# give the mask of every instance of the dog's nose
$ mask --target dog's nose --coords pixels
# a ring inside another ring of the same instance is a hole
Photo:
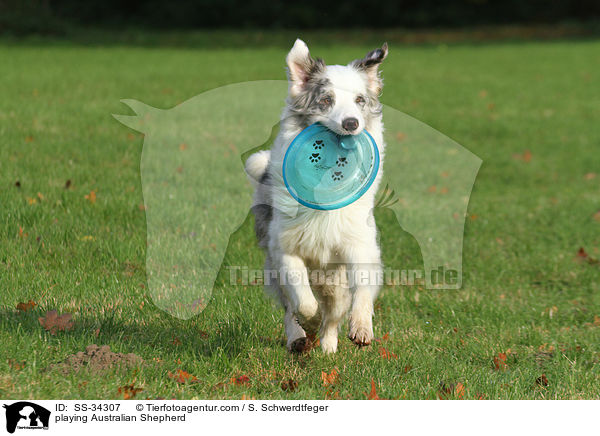
[[[342,127],[346,130],[350,132],[355,131],[358,127],[359,123],[357,119],[352,117],[351,118],[347,118],[342,121]]]

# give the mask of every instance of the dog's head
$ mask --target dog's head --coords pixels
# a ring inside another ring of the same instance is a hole
[[[338,134],[346,135],[361,133],[373,118],[381,115],[381,105],[378,99],[382,89],[383,83],[378,69],[388,52],[387,44],[368,53],[364,58],[355,60],[345,66],[338,65],[326,66],[322,59],[312,59],[306,44],[298,39],[287,56],[289,88],[288,104],[294,116],[301,118],[304,126],[319,122]]]

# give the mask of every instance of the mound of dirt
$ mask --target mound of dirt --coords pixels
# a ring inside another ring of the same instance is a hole
[[[124,354],[111,352],[110,347],[106,345],[102,346],[93,344],[86,347],[85,352],[79,352],[69,356],[64,361],[52,366],[51,369],[57,369],[64,373],[75,372],[85,368],[94,371],[101,371],[119,367],[127,368],[136,366],[143,362],[142,358],[132,353]]]

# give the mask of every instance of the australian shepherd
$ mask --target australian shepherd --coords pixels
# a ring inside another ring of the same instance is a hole
[[[374,301],[379,291],[382,266],[373,212],[376,193],[381,179],[385,146],[383,138],[382,107],[379,101],[383,83],[378,68],[388,53],[387,44],[346,65],[326,65],[322,60],[311,57],[307,44],[297,39],[286,59],[289,85],[288,94],[280,122],[280,130],[271,150],[258,152],[250,156],[246,163],[246,171],[256,187],[253,206],[256,233],[260,244],[266,251],[265,278],[274,276],[274,280],[265,280],[265,286],[275,294],[285,309],[284,320],[288,351],[301,352],[309,350],[318,333],[323,353],[335,353],[338,345],[338,327],[343,318],[349,313],[348,338],[359,346],[370,344],[374,337],[372,322]],[[339,135],[355,135],[367,130],[377,144],[380,155],[380,166],[375,180],[366,193],[353,203],[335,210],[317,210],[300,205],[287,191],[282,174],[283,161],[288,145],[303,130],[317,121]]]

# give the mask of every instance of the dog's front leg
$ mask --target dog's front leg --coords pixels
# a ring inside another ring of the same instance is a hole
[[[353,250],[353,255],[349,262],[350,266],[350,270],[351,290],[353,291],[352,304],[349,321],[349,338],[356,344],[360,346],[369,345],[374,338],[372,321],[373,313],[373,305],[381,285],[382,277],[382,270],[379,250],[376,245],[373,247],[364,247],[360,249]]]
[[[308,337],[313,338],[319,329],[321,322],[321,318],[318,303],[310,287],[308,272],[303,260],[299,256],[284,254],[281,260],[281,268],[280,275],[282,287],[291,306],[292,311],[305,331]]]

